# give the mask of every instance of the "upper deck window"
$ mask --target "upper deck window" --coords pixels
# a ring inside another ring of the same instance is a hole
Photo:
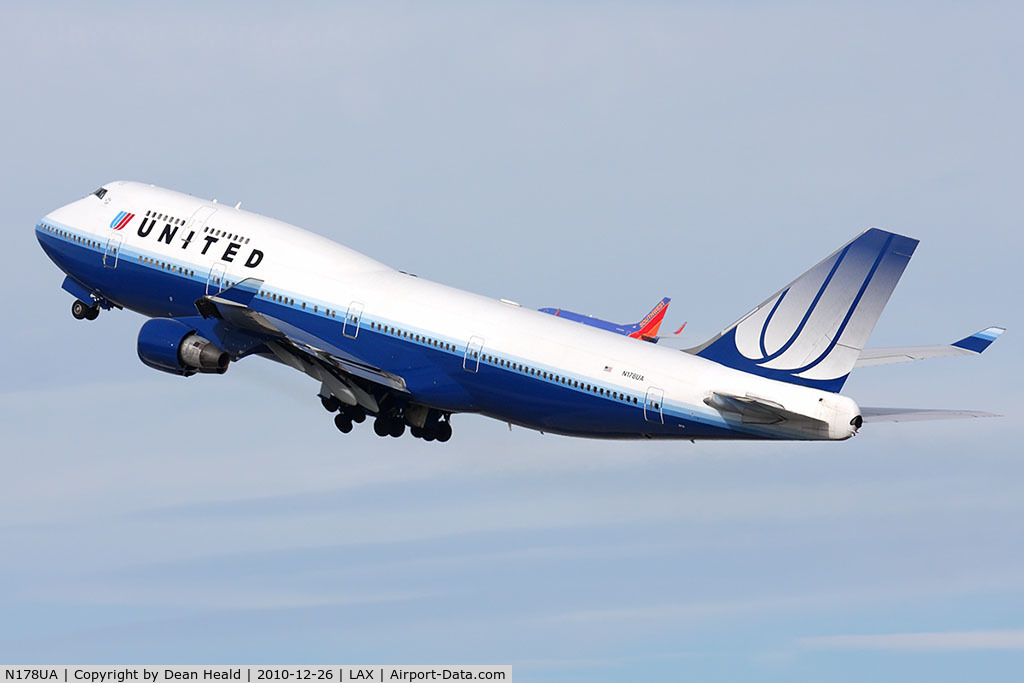
[[[106,188],[101,187],[94,192],[93,195],[99,197],[97,198],[103,199],[107,192]]]

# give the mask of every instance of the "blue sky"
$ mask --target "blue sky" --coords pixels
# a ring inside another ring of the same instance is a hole
[[[0,359],[0,662],[191,662],[508,663],[519,680],[612,680],[641,675],[707,680],[1016,680],[1024,662],[1024,532],[1020,316],[1022,93],[1021,9],[1013,3],[622,3],[343,4],[182,6],[7,4],[0,12],[2,182],[7,262],[0,272],[7,303]],[[307,377],[258,360],[237,363],[225,377],[175,378],[140,365],[133,349],[141,317],[120,311],[88,324],[72,320],[60,275],[37,247],[31,229],[41,215],[114,179],[142,180],[245,207],[315,230],[407,271],[530,306],[562,306],[616,320],[635,320],[663,295],[674,297],[665,329],[688,321],[684,342],[706,339],[868,225],[889,228],[923,241],[871,339],[874,345],[941,343],[996,323],[1011,329],[984,357],[859,370],[844,391],[865,405],[983,409],[1006,413],[1003,419],[873,426],[843,444],[600,443],[542,435],[459,415],[447,446],[335,432]]]

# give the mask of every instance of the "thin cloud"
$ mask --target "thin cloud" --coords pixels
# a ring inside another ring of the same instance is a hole
[[[867,651],[906,651],[910,652],[945,651],[1024,650],[1024,630],[990,630],[984,631],[938,632],[838,635],[797,638],[797,644],[804,649],[818,650]]]

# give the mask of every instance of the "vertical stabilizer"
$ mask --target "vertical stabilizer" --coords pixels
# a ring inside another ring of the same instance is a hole
[[[838,392],[847,378],[918,243],[915,239],[873,228],[864,232],[808,271],[708,342],[687,351],[726,366],[778,380]]]

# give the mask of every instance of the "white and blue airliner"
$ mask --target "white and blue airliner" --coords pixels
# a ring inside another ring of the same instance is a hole
[[[839,393],[855,367],[951,355],[978,355],[1004,331],[995,326],[947,345],[866,350],[868,338],[917,245],[915,239],[877,229],[866,230],[704,344],[684,351],[650,343],[613,327],[588,324],[463,291],[405,273],[303,229],[233,207],[141,183],[119,181],[47,214],[35,228],[44,253],[66,274],[62,287],[74,297],[72,313],[77,319],[95,320],[100,310],[129,309],[148,317],[138,333],[138,357],[149,367],[180,376],[224,373],[231,363],[253,355],[288,365],[316,380],[321,401],[342,433],[371,416],[376,434],[448,441],[452,414],[475,413],[543,432],[604,439],[751,439],[844,440],[856,434],[864,422],[982,416],[982,412],[868,408]]]

